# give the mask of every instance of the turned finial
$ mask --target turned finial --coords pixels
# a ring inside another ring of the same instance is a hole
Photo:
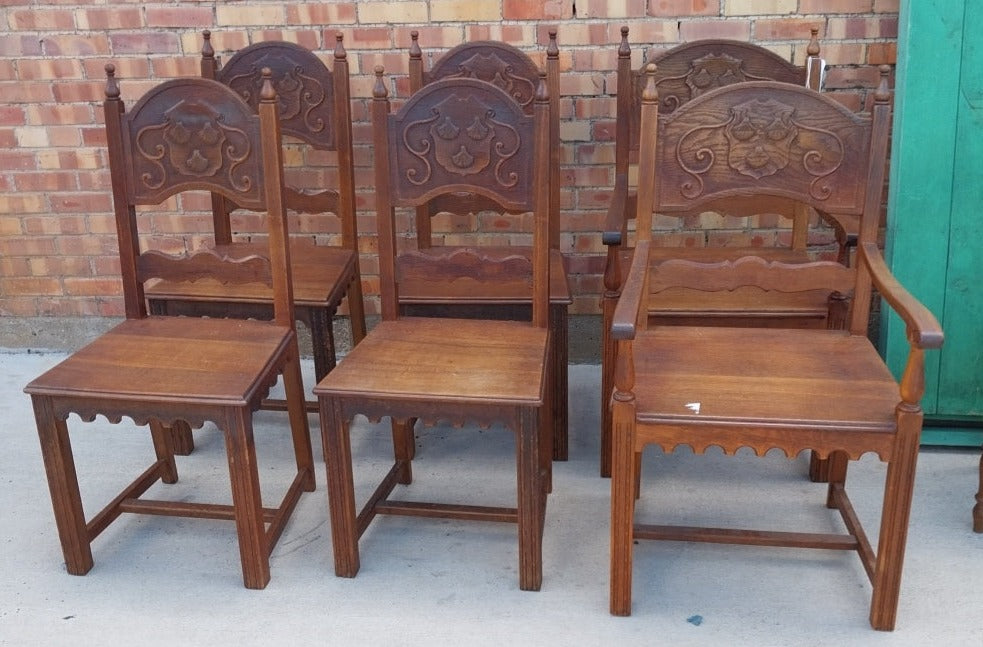
[[[811,37],[807,47],[807,55],[814,58],[820,54],[820,46],[818,36],[819,28],[811,28]]]
[[[621,42],[618,49],[618,56],[626,58],[630,56],[630,47],[628,41],[629,27],[626,25],[621,27]]]
[[[203,39],[203,43],[201,53],[202,57],[208,59],[214,59],[215,53],[210,39],[211,33],[208,29],[202,31]]]
[[[657,67],[655,63],[648,63],[645,67],[645,86],[642,95],[642,99],[643,103],[658,103],[658,92],[656,86],[656,75]]]
[[[272,77],[272,69],[265,67],[261,69],[262,81],[262,85],[260,93],[260,99],[264,102],[271,102],[276,100],[276,92],[273,86]]]
[[[547,48],[547,58],[558,58],[559,52],[557,41],[557,28],[554,26],[548,29],[549,41]]]
[[[418,40],[419,36],[419,32],[416,30],[412,30],[410,34],[411,36],[411,44],[410,48],[409,53],[411,59],[422,59],[422,52],[419,46]]]
[[[334,51],[334,58],[337,60],[346,60],[347,54],[343,44],[343,33],[337,32],[335,36],[336,40],[336,43]]]
[[[106,73],[107,79],[105,94],[108,99],[119,99],[120,95],[120,89],[115,75],[116,67],[111,63],[107,63],[104,68]]]
[[[375,78],[375,83],[373,89],[373,99],[383,99],[387,98],[388,94],[383,78],[384,68],[381,64],[374,67]]]

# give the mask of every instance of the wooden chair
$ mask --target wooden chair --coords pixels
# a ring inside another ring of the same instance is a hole
[[[286,216],[283,209],[282,158],[275,92],[268,73],[259,92],[259,114],[225,86],[207,79],[171,80],[152,89],[126,114],[112,65],[108,65],[105,112],[126,314],[126,320],[30,383],[24,390],[31,395],[58,530],[68,572],[83,576],[93,565],[91,542],[124,512],[236,520],[244,581],[247,588],[264,588],[268,582],[270,554],[302,492],[314,490],[313,464],[293,316]],[[176,256],[140,247],[137,207],[157,204],[187,190],[210,190],[248,208],[268,211],[268,251],[233,258],[211,250]],[[66,421],[71,412],[89,422],[99,414],[116,423],[124,416],[150,428],[157,460],[103,510],[86,522]],[[143,283],[158,277],[188,280],[209,277],[225,282],[263,282],[273,291],[273,321],[148,316]],[[178,475],[169,430],[179,421],[196,428],[209,421],[224,432],[231,478],[233,505],[140,499],[155,482],[175,483]],[[251,415],[280,376],[284,381],[297,473],[277,509],[262,505]]]
[[[642,70],[632,71],[627,27],[623,27],[618,56],[618,87],[630,90],[617,92],[616,177],[603,238],[607,251],[602,302],[602,393],[601,476],[610,476],[611,426],[610,409],[607,401],[613,385],[614,342],[609,333],[625,270],[631,263],[633,249],[627,245],[629,224],[636,210],[637,193],[629,184],[630,167],[639,155],[641,98],[644,81]],[[819,89],[823,70],[817,30],[813,28],[807,50],[808,59],[805,67],[796,66],[770,51],[750,43],[726,40],[702,40],[680,45],[655,56],[660,114],[668,114],[708,91],[724,85],[755,80],[771,80]],[[811,327],[843,327],[845,320],[842,307],[829,316],[827,293],[773,294],[746,288],[729,293],[709,295],[685,289],[669,290],[650,313],[653,322],[692,325]],[[787,247],[754,248],[754,253],[787,262],[808,262],[807,241],[810,220],[817,218],[808,207],[782,197],[754,197],[729,196],[724,200],[700,206],[700,212],[711,211],[727,218],[785,218],[792,221],[791,241]],[[743,247],[653,247],[649,253],[654,264],[674,257],[711,261],[736,260],[750,250]],[[849,216],[832,217],[821,211],[819,215],[837,231],[841,259],[848,259],[848,246],[855,241],[847,234]],[[825,465],[814,460],[809,470],[813,480],[825,479]],[[700,214],[681,212],[664,215],[682,218]]]
[[[643,97],[637,247],[615,314],[611,332],[616,342],[611,517],[611,613],[630,615],[633,547],[636,540],[651,539],[856,550],[874,587],[870,623],[879,630],[894,628],[916,460],[923,415],[919,402],[924,390],[924,350],[940,347],[944,336],[935,318],[894,280],[876,245],[891,117],[885,65],[870,116],[856,115],[825,96],[790,84],[755,82],[728,86],[703,95],[666,116],[658,116],[659,95],[650,69]],[[728,454],[749,446],[758,456],[775,447],[792,457],[806,449],[831,462],[826,506],[840,511],[847,534],[763,531],[642,524],[634,518],[641,452],[650,443],[668,452],[685,443],[698,454],[715,445]],[[790,264],[751,256],[715,264],[673,259],[653,266],[650,261],[652,212],[673,212],[738,193],[786,196],[819,208],[861,217],[858,254],[854,269],[832,261]],[[680,286],[703,291],[733,290],[748,285],[785,292],[824,289],[854,296],[846,330],[667,326],[650,324],[647,312],[663,291]],[[875,554],[845,492],[847,461],[870,451],[888,463],[878,547]],[[872,285],[907,324],[911,350],[899,386],[866,336]],[[770,156],[770,166],[763,173],[762,154]]]
[[[507,93],[492,85],[475,79],[446,79],[426,85],[391,116],[381,67],[377,67],[372,110],[373,121],[382,306],[382,322],[313,390],[319,398],[336,575],[354,578],[359,568],[358,540],[376,514],[394,514],[518,523],[520,589],[539,590],[542,576],[542,533],[551,466],[552,443],[547,391],[551,377],[548,317],[549,283],[548,238],[549,216],[548,96],[545,82],[538,87],[534,115],[528,117]],[[417,418],[432,421],[502,423],[517,435],[517,507],[490,507],[387,499],[397,483],[411,483],[412,434],[407,434],[406,421]],[[476,193],[510,208],[534,212],[535,222],[532,257],[481,248],[448,251],[446,256],[410,251],[401,265],[396,264],[395,207],[415,207],[447,192]],[[398,294],[404,282],[425,274],[445,283],[459,280],[460,267],[468,268],[467,282],[479,290],[500,282],[508,292],[523,284],[532,296],[532,321],[407,317],[400,312]],[[357,412],[373,418],[392,417],[397,458],[392,469],[356,517],[348,423]]]
[[[317,245],[292,241],[294,314],[310,330],[316,380],[322,379],[337,363],[332,321],[343,299],[347,298],[353,344],[360,341],[366,332],[358,255],[348,65],[341,34],[337,34],[333,68],[329,70],[319,58],[305,48],[289,42],[273,41],[256,43],[240,50],[220,70],[210,40],[210,32],[205,30],[201,64],[202,76],[223,83],[235,91],[257,110],[262,69],[270,68],[278,95],[282,132],[318,150],[337,153],[338,188],[315,192],[286,188],[286,208],[300,214],[335,214],[340,222],[341,246]],[[273,293],[269,287],[257,284],[223,284],[211,278],[197,281],[159,281],[146,289],[151,311],[156,314],[267,319],[273,317]],[[230,213],[243,206],[219,194],[213,194],[212,203],[216,251],[241,253],[253,243],[234,241]],[[179,442],[185,453],[193,446],[189,430],[182,431]],[[274,400],[263,404],[267,408],[283,409],[284,401]],[[312,412],[317,408],[313,401],[307,405]]]
[[[549,151],[551,167],[549,248],[550,252],[550,330],[556,352],[551,359],[555,376],[553,396],[550,401],[555,428],[553,455],[555,460],[567,460],[568,398],[567,374],[568,354],[568,307],[572,299],[560,245],[559,188],[559,53],[556,30],[550,28],[546,62],[546,75],[549,92]],[[413,30],[409,64],[411,92],[415,93],[430,83],[446,78],[474,78],[492,83],[504,90],[523,107],[525,114],[533,115],[535,90],[539,80],[539,68],[525,53],[507,44],[494,41],[476,41],[458,45],[436,60],[429,72],[425,70],[417,32]],[[530,316],[530,297],[524,286],[518,285],[510,292],[502,285],[486,285],[479,291],[467,280],[467,267],[461,267],[461,281],[434,281],[424,275],[419,281],[404,279],[400,286],[399,298],[402,311],[409,315],[494,318],[528,320]],[[443,256],[452,246],[433,246],[432,218],[443,213],[466,215],[489,211],[517,215],[522,211],[502,207],[480,194],[458,193],[441,195],[416,208],[417,248]],[[530,255],[531,247],[499,247],[500,253]]]

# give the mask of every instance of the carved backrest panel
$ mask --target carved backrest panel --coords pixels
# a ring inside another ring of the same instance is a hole
[[[862,214],[868,170],[871,124],[869,117],[857,115],[825,96],[798,86],[767,81],[747,83],[703,95],[667,115],[660,115],[656,157],[656,210],[691,210],[700,204],[734,195],[763,194],[790,198],[833,213]]]
[[[124,117],[122,140],[128,197],[133,204],[158,204],[169,196],[184,190],[203,189],[219,193],[247,208],[261,208],[264,202],[260,121],[254,110],[222,84],[206,79],[181,79],[163,83],[147,93]]]
[[[804,86],[806,78],[806,68],[796,66],[770,51],[749,43],[725,40],[702,40],[677,46],[658,55],[652,60],[656,65],[656,85],[660,99],[660,113],[669,114],[682,105],[713,89],[727,85],[752,81],[770,80]],[[630,117],[631,131],[630,142],[633,150],[637,150],[639,138],[641,95],[645,85],[644,64],[642,69],[633,72],[633,101]]]
[[[405,206],[419,205],[440,194],[465,191],[485,196],[508,208],[533,210],[534,140],[533,118],[524,114],[522,108],[503,91],[487,83],[466,78],[445,80],[432,83],[413,95],[399,111],[388,119],[388,136],[391,148],[390,185],[394,204]]]
[[[262,69],[269,68],[272,72],[273,85],[279,100],[279,111],[282,131],[320,149],[334,150],[337,146],[335,119],[333,114],[334,88],[332,73],[319,58],[307,49],[289,42],[273,41],[253,44],[237,52],[216,74],[216,79],[235,90],[255,110],[259,101],[259,92],[262,85]]]
[[[424,76],[427,83],[446,78],[473,78],[492,83],[503,90],[514,100],[522,106],[526,114],[532,115],[534,98],[539,76],[539,70],[535,63],[523,52],[507,44],[494,41],[477,41],[459,45],[449,51],[436,62],[430,72]]]

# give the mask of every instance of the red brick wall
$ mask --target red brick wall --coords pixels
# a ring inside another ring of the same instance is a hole
[[[94,0],[0,1],[0,314],[11,316],[84,315],[120,316],[122,312],[100,103],[104,85],[104,64],[116,63],[125,99],[131,101],[163,78],[196,74],[201,29],[212,29],[216,52],[222,57],[249,43],[271,38],[291,40],[330,56],[336,30],[342,30],[352,67],[362,253],[369,312],[375,312],[377,286],[367,106],[373,65],[384,63],[398,94],[405,94],[409,31],[418,28],[425,54],[438,53],[467,39],[503,39],[541,58],[548,25],[558,25],[562,72],[562,246],[569,259],[575,313],[596,313],[604,258],[600,236],[608,186],[612,181],[615,52],[623,23],[629,25],[636,66],[647,51],[699,38],[724,37],[756,42],[802,64],[810,27],[819,27],[824,55],[830,66],[825,88],[850,107],[861,109],[876,80],[875,65],[895,62],[898,0],[417,0],[369,2],[286,2],[123,1],[109,4]],[[705,244],[730,244],[782,235],[758,223],[749,228],[709,220],[683,223],[667,239]],[[156,231],[168,237],[175,249],[194,243],[205,224],[202,217],[177,217],[204,208],[204,199],[170,203],[167,212],[149,216]],[[483,237],[524,241],[519,219],[496,219],[490,232],[479,218],[448,218],[436,224],[450,243]],[[288,161],[310,181],[332,177],[330,157],[292,150]],[[298,218],[293,222],[295,235],[309,241],[330,242],[337,230],[323,218]],[[256,224],[244,218],[237,225],[246,232]]]

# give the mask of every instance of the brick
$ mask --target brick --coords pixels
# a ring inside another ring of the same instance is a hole
[[[260,42],[270,40],[277,40],[289,42],[297,44],[310,50],[315,50],[320,49],[321,43],[321,35],[319,32],[307,30],[260,30],[252,34],[252,42]]]
[[[715,38],[720,38],[746,41],[750,39],[750,22],[742,20],[726,20],[720,21],[714,20],[712,21],[682,21],[679,30],[681,40],[686,41]]]
[[[38,161],[37,156],[34,152],[5,150],[0,150],[0,167],[6,171],[27,170],[34,170],[38,168]]]
[[[410,32],[414,30],[419,31],[419,44],[424,53],[424,62],[428,70],[430,62],[427,58],[431,50],[437,50],[433,56],[438,56],[444,51],[464,42],[464,29],[460,26],[427,26],[401,27],[396,26],[394,30],[394,45],[398,48],[409,48],[411,41]],[[408,52],[404,55],[408,58]]]
[[[282,5],[274,4],[251,4],[236,3],[227,5],[221,4],[216,6],[216,24],[234,26],[261,25],[274,25],[283,24],[286,19],[286,13]]]
[[[30,105],[25,108],[28,123],[35,125],[74,124],[91,124],[93,120],[93,113],[91,105],[79,104],[49,104],[47,105]]]
[[[89,257],[74,257],[47,256],[27,259],[28,273],[32,276],[69,276],[90,275],[92,271],[92,265]]]
[[[496,40],[512,44],[521,44],[531,42],[533,38],[532,34],[536,31],[532,25],[496,24],[480,25],[466,24],[467,41],[480,40]],[[544,37],[540,36],[538,43],[544,42]],[[542,31],[546,32],[549,27],[543,26]]]
[[[64,281],[65,293],[72,296],[111,296],[119,293],[121,288],[121,281],[117,279],[94,277],[83,277],[65,276]]]
[[[576,6],[578,18],[639,18],[647,15],[647,0],[578,0]]]
[[[506,20],[546,20],[568,19],[573,16],[572,9],[574,3],[562,0],[543,0],[539,2],[531,2],[527,0],[502,0],[502,17]],[[577,5],[579,11],[580,5]]]
[[[830,14],[853,13],[868,13],[872,11],[873,7],[873,0],[800,0],[799,9],[799,13],[804,14]]]
[[[124,29],[139,29],[144,27],[143,14],[140,8],[133,7],[127,8],[113,6],[109,8],[79,9],[75,11],[75,19],[80,30],[98,31]]]
[[[768,15],[775,15],[795,13],[798,1],[796,0],[727,0],[724,7],[723,15],[728,16],[745,16]]]
[[[480,21],[497,21],[503,18],[499,0],[430,0],[430,20],[436,22],[457,21],[461,22]]]
[[[826,21],[800,18],[759,19],[754,20],[753,27],[754,41],[787,40],[799,41],[807,45],[811,35],[811,28],[820,29],[819,35],[821,47],[824,36],[823,31]]]
[[[147,7],[146,12],[146,24],[148,28],[160,27],[193,28],[200,30],[212,26],[214,22],[213,13],[209,7],[197,7],[181,6],[179,7]]]
[[[867,57],[866,62],[871,65],[876,65],[887,64],[892,65],[897,62],[897,42],[891,42],[889,43],[871,43],[867,45]]]
[[[838,67],[829,70],[826,75],[825,84],[827,88],[834,89],[851,89],[876,88],[880,80],[879,70],[875,67]]]
[[[98,193],[59,193],[49,196],[53,213],[80,212],[84,213],[93,212],[109,212],[113,210],[112,197],[106,193],[100,192]],[[61,233],[84,233],[81,232],[62,231]]]
[[[14,126],[23,125],[27,123],[26,119],[25,108],[20,106],[0,105],[0,126]]]
[[[874,13],[899,13],[899,8],[900,0],[874,0],[873,9]]]
[[[571,121],[561,121],[560,126],[560,137],[562,141],[590,141],[591,126],[589,121]]]
[[[286,6],[286,20],[287,24],[322,25],[351,24],[357,22],[356,2],[348,2],[334,3],[322,2],[317,4],[295,4]]]
[[[343,33],[345,46],[347,50],[369,49],[384,49],[393,47],[391,31],[387,28],[377,27],[371,27],[367,28],[356,28],[352,29],[346,28],[339,30]],[[329,32],[325,32],[325,36],[333,42],[336,29]]]
[[[86,78],[104,83],[106,78],[105,65],[112,63],[116,69],[116,77],[122,85],[126,85],[131,79],[147,79],[151,74],[150,62],[146,57],[138,58],[129,57],[125,58],[105,58],[98,57],[82,59],[82,63]]]
[[[0,81],[9,81],[16,80],[17,76],[17,71],[12,60],[0,60]]]
[[[89,34],[84,36],[76,35],[51,35],[42,37],[44,55],[52,56],[90,56],[107,55],[111,53],[108,36],[101,34]]]
[[[3,97],[5,102],[11,104],[21,104],[50,103],[53,99],[52,85],[48,82],[0,82],[0,97]]]
[[[8,35],[4,35],[0,34],[0,56],[9,57],[32,56],[41,55],[42,51],[41,43],[36,36]]]
[[[0,279],[0,294],[16,296],[41,295],[62,295],[62,287],[59,279],[51,277],[18,277]]]
[[[46,129],[42,127],[32,126],[26,126],[15,129],[15,135],[18,146],[22,148],[36,148],[47,147],[49,144],[48,134]]]
[[[150,63],[153,77],[159,79],[175,78],[185,76],[200,76],[200,56],[181,56],[177,57],[169,56],[167,57],[155,57],[150,59]]]
[[[20,61],[18,65],[18,74],[20,79],[26,81],[61,79],[83,79],[83,68],[81,62],[76,59],[46,59],[42,60],[26,59]]]
[[[53,84],[50,88],[55,100],[59,102],[101,102],[105,97],[105,87],[104,82],[82,81],[75,82],[65,82]]]
[[[378,23],[388,24],[397,23],[426,23],[428,19],[427,3],[422,1],[394,1],[390,2],[357,2],[357,9],[358,23],[362,25]]]
[[[24,172],[11,174],[17,192],[49,192],[72,191],[78,189],[78,174],[74,172]]]
[[[137,33],[111,33],[110,40],[114,55],[143,54],[175,54],[180,53],[179,39],[177,34],[169,32],[141,32]]]
[[[249,35],[244,31],[230,31],[222,29],[217,31],[212,31],[211,42],[216,54],[220,56],[223,52],[233,53],[249,45]],[[181,33],[181,51],[186,54],[200,56],[203,40],[200,31]]]
[[[26,234],[33,235],[77,235],[86,233],[85,222],[83,218],[79,216],[68,216],[70,217],[45,215],[41,217],[29,217],[24,219],[23,227]]]
[[[44,194],[38,193],[17,193],[0,195],[0,213],[14,214],[17,213],[23,214],[38,213],[46,212],[47,208]]]
[[[635,54],[641,51],[645,44],[652,43],[677,43],[680,38],[680,21],[656,20],[647,20],[643,21],[629,21],[622,24],[629,27],[628,39],[633,52],[633,67],[640,66],[640,59],[636,59]],[[616,53],[621,40],[620,29],[622,25],[611,24],[608,31],[607,42],[611,43],[611,49]],[[615,70],[614,66],[602,69]]]
[[[97,169],[106,167],[105,153],[100,149],[80,149],[73,151],[59,151],[49,150],[39,152],[37,156],[40,169]]]
[[[648,15],[653,16],[679,17],[684,16],[720,16],[720,0],[648,0]]]
[[[76,26],[72,11],[60,9],[43,9],[33,8],[28,10],[14,10],[8,13],[8,24],[11,30],[51,31],[73,30]]]
[[[869,18],[851,17],[844,18],[829,18],[826,34],[829,39],[846,40],[880,38],[891,38],[896,39],[898,34],[898,21],[896,17]]]
[[[859,43],[852,43],[832,42],[828,41],[823,43],[822,48],[822,55],[828,65],[834,66],[839,65],[854,65],[859,63],[864,60],[864,46]]]

